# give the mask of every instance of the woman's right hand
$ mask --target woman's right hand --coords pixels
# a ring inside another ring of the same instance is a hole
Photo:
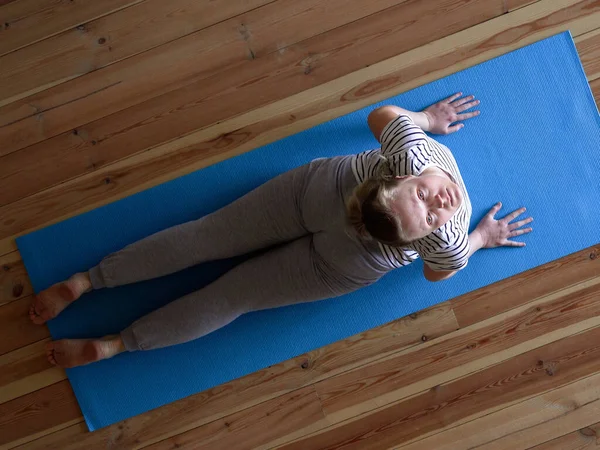
[[[463,92],[459,92],[441,101],[426,108],[422,112],[427,118],[429,123],[429,127],[423,129],[434,134],[439,134],[443,135],[455,132],[463,128],[464,124],[458,122],[466,120],[479,115],[479,110],[467,113],[463,112],[479,104],[479,100],[475,100],[473,95],[461,98]],[[453,123],[457,124],[450,126]]]
[[[511,222],[526,211],[524,207],[510,213],[503,218],[496,220],[494,217],[503,206],[499,201],[484,217],[479,223],[475,230],[481,236],[483,248],[492,248],[500,246],[509,246],[522,247],[526,243],[510,240],[511,238],[531,232],[533,228],[520,228],[534,220],[531,217],[512,223]]]

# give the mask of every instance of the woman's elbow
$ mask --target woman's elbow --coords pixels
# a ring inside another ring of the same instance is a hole
[[[457,271],[435,271],[427,266],[425,265],[423,273],[425,278],[426,279],[431,282],[435,282],[445,280],[453,276]]]

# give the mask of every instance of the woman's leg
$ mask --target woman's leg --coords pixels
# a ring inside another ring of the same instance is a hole
[[[312,236],[307,236],[274,249],[244,262],[201,290],[189,294],[143,317],[121,332],[125,346],[129,351],[154,349],[194,340],[228,324],[244,313],[294,304],[326,299],[359,289],[360,285],[341,278],[330,271],[326,264],[314,250]]]
[[[306,236],[247,260],[204,288],[176,300],[136,321],[114,338],[106,337],[104,343],[99,340],[87,341],[66,340],[50,343],[48,350],[50,360],[62,366],[88,363],[104,357],[109,357],[125,349],[130,351],[155,349],[194,340],[226,325],[247,312],[324,299],[339,296],[374,282],[382,274],[371,272],[371,280],[365,275],[359,283],[332,270],[329,263],[314,249],[313,236]],[[101,349],[105,342],[110,342],[111,347],[104,352],[88,350],[88,355],[82,354],[85,346]]]
[[[300,206],[310,165],[304,165],[275,177],[232,203],[202,218],[166,229],[132,244],[117,252],[107,256],[99,265],[84,273],[77,274],[66,281],[55,285],[34,297],[29,313],[32,321],[39,325],[56,316],[73,301],[92,288],[112,287],[154,278],[173,273],[201,262],[228,258],[296,239],[307,234],[301,215]]]
[[[277,176],[228,205],[202,218],[166,229],[130,245],[119,251],[108,256],[89,272],[94,289],[117,286],[164,276],[203,262],[233,257],[296,239],[307,234],[302,218],[299,206],[310,165],[305,165]]]

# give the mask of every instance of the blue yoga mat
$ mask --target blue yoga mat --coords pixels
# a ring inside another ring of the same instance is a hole
[[[229,325],[194,342],[154,351],[133,353],[66,371],[91,431],[223,383],[372,328],[598,243],[600,191],[597,175],[600,171],[600,118],[572,40],[568,31],[382,102],[418,110],[455,92],[474,93],[481,101],[481,116],[467,121],[464,130],[438,139],[453,150],[473,202],[473,225],[500,199],[504,204],[503,214],[525,205],[534,219],[534,232],[523,238],[527,247],[477,251],[466,268],[450,280],[432,284],[423,278],[421,261],[391,273],[372,286],[343,297],[247,314]],[[339,118],[248,153],[204,169],[18,239],[18,245],[36,292],[97,264],[105,255],[145,236],[178,223],[198,218],[224,205],[276,175],[318,157],[355,153],[378,146],[366,125],[367,114],[380,103]],[[118,332],[140,316],[215,279],[240,260],[204,264],[164,278],[87,294],[48,324],[54,338],[94,337]]]

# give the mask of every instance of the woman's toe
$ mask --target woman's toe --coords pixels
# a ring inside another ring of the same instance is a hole
[[[34,311],[33,315],[31,316],[31,320],[32,320],[34,324],[40,325],[46,322],[46,320],[41,315]]]
[[[54,342],[50,342],[46,344],[46,353],[49,363],[56,365],[56,361],[54,355]]]
[[[42,324],[51,319],[49,310],[45,307],[43,303],[37,302],[32,305],[30,312],[30,317],[34,324]]]

